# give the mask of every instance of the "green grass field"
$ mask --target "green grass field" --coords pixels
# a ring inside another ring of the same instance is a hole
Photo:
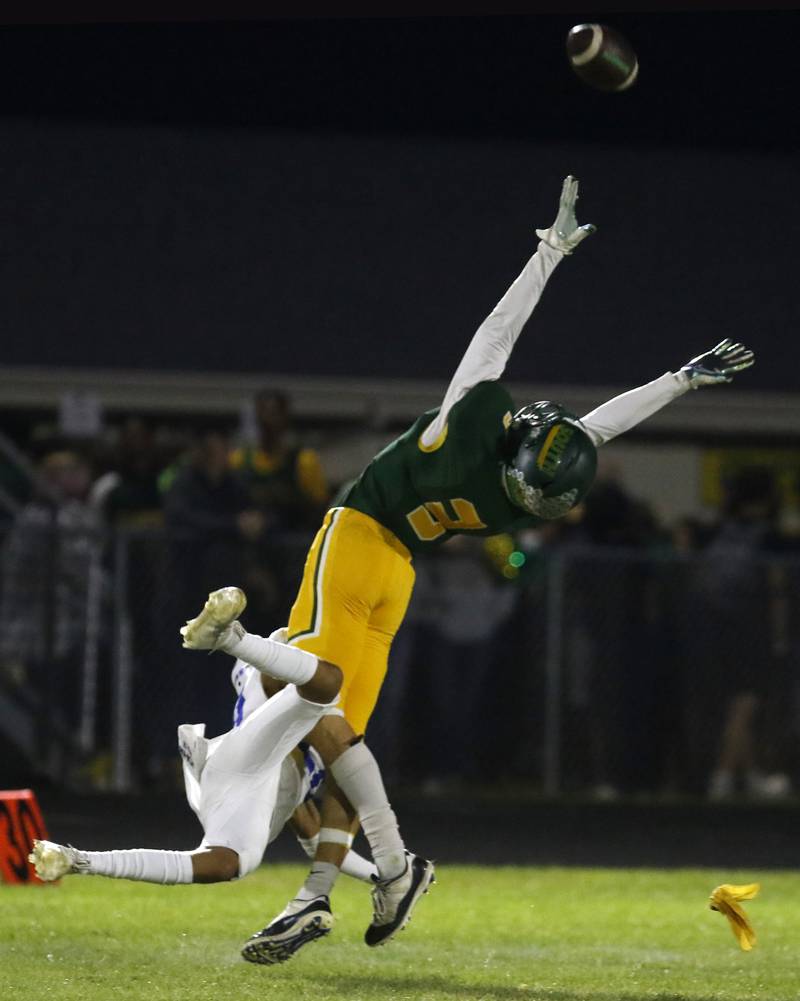
[[[259,967],[240,960],[240,942],[282,906],[301,878],[300,866],[267,866],[240,883],[213,886],[163,887],[86,877],[69,877],[56,887],[0,887],[0,996],[5,1000],[107,1001],[111,999],[276,999],[290,1001],[357,1001],[420,999],[464,1001],[533,999],[614,1001],[639,998],[796,1000],[800,994],[800,874],[752,872],[440,867],[438,883],[422,902],[407,930],[388,946],[371,951],[360,941],[370,913],[367,887],[342,878],[336,893],[337,924],[328,939],[312,944],[283,966]],[[747,906],[760,940],[752,954],[741,953],[722,915],[707,910],[707,895],[718,882],[762,882],[761,895]]]

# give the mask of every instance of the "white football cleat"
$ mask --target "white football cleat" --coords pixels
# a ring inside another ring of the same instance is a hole
[[[382,945],[390,940],[395,934],[406,926],[417,903],[435,881],[434,863],[406,851],[406,868],[400,875],[390,880],[381,880],[373,876],[374,887],[372,895],[374,913],[372,922],[365,932],[365,941],[368,946]]]
[[[180,630],[184,648],[199,650],[216,650],[223,632],[245,611],[247,603],[246,595],[239,587],[228,586],[210,593],[202,611],[197,617],[188,621]]]
[[[28,861],[34,865],[38,877],[43,881],[54,881],[72,873],[87,872],[90,863],[81,852],[71,846],[66,846],[45,840],[34,839],[33,850],[28,857]]]

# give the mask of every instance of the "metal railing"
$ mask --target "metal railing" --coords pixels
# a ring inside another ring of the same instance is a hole
[[[417,562],[417,591],[394,647],[384,691],[368,735],[392,782],[494,782],[498,776],[527,782],[549,796],[568,793],[702,792],[721,754],[730,707],[750,693],[752,713],[736,765],[744,772],[793,772],[796,764],[799,559],[733,549],[691,554],[567,546],[530,550],[523,571],[509,583],[477,545],[468,551],[446,548]],[[309,540],[305,535],[281,536],[258,548],[229,540],[194,540],[157,530],[87,530],[68,526],[55,515],[49,522],[13,525],[4,540],[0,606],[0,736],[20,746],[35,768],[64,783],[99,784],[122,792],[176,779],[175,728],[179,722],[205,720],[212,734],[227,728],[232,701],[225,655],[200,658],[179,648],[178,626],[201,606],[208,589],[240,581],[251,596],[246,625],[266,635],[286,618]]]

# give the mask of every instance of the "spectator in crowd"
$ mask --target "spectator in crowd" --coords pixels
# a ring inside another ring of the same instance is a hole
[[[329,490],[317,451],[300,444],[292,427],[289,399],[283,391],[266,389],[257,394],[254,403],[258,445],[235,448],[230,455],[230,466],[247,493],[250,504],[263,518],[264,533],[254,548],[246,582],[252,613],[261,621],[276,627],[287,620],[297,583],[300,578],[310,535],[317,528],[329,498]],[[307,536],[298,541],[297,532]]]
[[[116,571],[114,582],[116,588],[123,587],[130,624],[130,645],[128,650],[134,671],[133,703],[136,719],[147,721],[151,715],[150,692],[163,682],[157,677],[158,661],[153,655],[153,637],[168,624],[160,616],[165,601],[162,594],[169,571],[169,558],[164,546],[161,531],[164,522],[162,493],[158,485],[163,462],[151,424],[138,417],[129,417],[122,425],[111,456],[110,468],[94,482],[91,493],[91,501],[103,516],[104,524],[118,530],[115,541],[124,544],[127,558],[121,565],[117,564],[113,547],[106,552]],[[135,768],[139,774],[148,777],[150,753],[147,740],[135,741]],[[111,776],[102,776],[102,765],[110,773],[111,758],[95,760],[93,769],[96,783],[101,784]]]
[[[233,578],[237,575],[221,571],[227,565],[241,573],[239,542],[256,541],[264,532],[265,518],[253,505],[242,483],[229,469],[227,436],[217,430],[208,430],[200,434],[191,451],[189,462],[178,471],[165,497],[164,506],[167,525],[174,537],[191,542],[193,551],[202,555],[204,564],[213,564],[214,580]],[[202,581],[198,581],[197,588],[203,590]],[[202,580],[211,579],[204,573]]]
[[[258,447],[239,447],[230,454],[230,465],[246,488],[253,507],[261,512],[269,529],[315,529],[329,496],[329,490],[318,454],[313,449],[299,445],[292,430],[290,406],[287,395],[277,389],[262,390],[255,398],[255,413],[258,436]]]
[[[13,522],[15,516],[21,506],[31,499],[31,485],[28,478],[16,462],[4,453],[0,455],[0,532],[4,532]]]
[[[421,591],[426,596],[430,618],[429,642],[425,644],[424,679],[429,695],[427,704],[430,746],[425,757],[427,769],[423,788],[430,794],[438,794],[459,783],[481,777],[487,742],[491,740],[492,727],[476,745],[475,734],[487,726],[484,708],[491,695],[490,679],[497,676],[498,665],[507,670],[501,630],[513,612],[518,592],[498,575],[486,553],[484,539],[456,536],[416,568],[426,578]],[[495,732],[497,743],[503,737]]]
[[[209,732],[221,732],[227,728],[227,681],[223,673],[214,675],[202,687],[193,683],[199,666],[174,641],[174,628],[192,615],[199,598],[227,582],[247,582],[248,552],[264,532],[264,516],[252,506],[244,486],[229,467],[229,442],[226,434],[213,426],[199,432],[184,462],[177,463],[169,477],[171,483],[163,500],[168,543],[165,582],[160,593],[159,612],[163,620],[153,639],[153,649],[144,652],[140,663],[153,666],[146,690],[150,708],[147,718],[148,774],[167,783],[178,776],[169,772],[174,763],[174,732],[187,708],[192,718],[208,720]]]
[[[92,478],[89,463],[75,451],[57,450],[45,454],[39,466],[40,478],[34,498],[21,509],[3,545],[0,656],[5,665],[14,665],[14,672],[37,701],[41,726],[40,750],[50,759],[44,765],[50,770],[58,769],[59,744],[76,739],[83,682],[80,668],[87,651],[87,639],[97,640],[97,604],[102,590],[101,579],[99,522],[96,510],[87,501]]]
[[[162,496],[159,487],[159,476],[163,463],[156,444],[152,427],[141,418],[131,416],[123,423],[114,452],[114,460],[111,470],[98,478],[92,489],[92,502],[102,509],[107,523],[115,525],[138,526],[157,526],[163,524]]]
[[[641,557],[659,538],[659,527],[649,507],[630,495],[612,471],[599,479],[581,506],[555,530],[549,525],[543,529],[551,547],[556,546],[565,556],[563,583],[564,755],[566,784],[588,789],[599,799],[611,799],[622,793],[654,789],[660,780],[662,738],[657,733],[657,710],[663,678],[659,659],[657,590],[651,563]]]
[[[752,467],[741,471],[728,482],[722,517],[695,563],[689,596],[690,608],[683,611],[689,621],[703,625],[690,631],[690,650],[697,658],[694,742],[702,757],[704,746],[711,763],[707,792],[711,800],[723,799],[741,792],[757,796],[784,794],[789,782],[783,774],[765,775],[759,754],[757,737],[760,709],[781,679],[780,664],[786,650],[787,610],[784,572],[780,563],[768,558],[784,551],[784,543],[777,529],[778,503],[773,477],[767,469]],[[714,746],[708,747],[703,734],[710,734]]]

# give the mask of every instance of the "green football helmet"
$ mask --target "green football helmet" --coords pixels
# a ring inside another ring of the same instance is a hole
[[[541,519],[550,520],[562,517],[586,495],[595,477],[597,462],[596,448],[577,417],[561,405],[548,401],[541,401],[524,407],[515,414],[508,429],[503,467],[503,483],[508,498],[515,506]]]

